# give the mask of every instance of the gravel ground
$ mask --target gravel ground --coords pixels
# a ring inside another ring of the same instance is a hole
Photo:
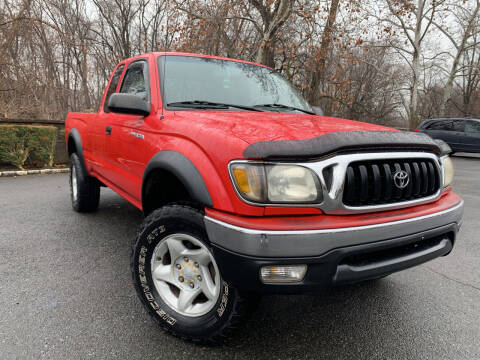
[[[152,322],[141,306],[131,282],[129,267],[130,244],[142,219],[141,212],[109,190],[103,188],[99,212],[83,215],[72,212],[70,203],[66,175],[39,175],[0,179],[0,359],[93,359],[110,358],[139,359],[203,359],[220,358],[241,359],[319,358],[336,359],[480,359],[480,243],[477,236],[480,232],[480,159],[457,156],[454,160],[456,167],[455,189],[465,200],[464,223],[453,253],[447,257],[390,276],[380,281],[333,289],[318,296],[267,296],[236,335],[223,346],[203,347],[187,343],[165,334]]]

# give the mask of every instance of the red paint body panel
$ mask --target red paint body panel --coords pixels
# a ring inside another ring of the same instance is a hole
[[[157,60],[166,53],[150,53],[122,61],[113,71],[112,75],[119,66],[125,65],[116,90],[118,92],[129,64],[140,59],[147,60],[150,86],[151,114],[145,117],[104,112],[107,85],[97,114],[77,113],[69,113],[66,120],[65,134],[67,142],[71,130],[75,129],[79,132],[82,144],[86,168],[90,175],[97,177],[115,191],[141,209],[142,205],[141,192],[143,175],[148,164],[154,155],[163,150],[173,150],[186,156],[198,170],[205,182],[212,199],[215,217],[228,216],[220,214],[232,213],[247,217],[262,217],[251,225],[260,226],[261,221],[267,224],[277,215],[319,214],[311,217],[294,217],[304,226],[308,227],[309,221],[317,222],[322,215],[320,210],[308,208],[270,207],[252,206],[241,200],[236,193],[230,180],[227,167],[230,161],[244,158],[243,151],[251,143],[268,140],[297,140],[313,138],[331,132],[343,132],[363,130],[377,131],[396,130],[377,125],[329,117],[304,114],[240,111],[213,111],[197,110],[169,111],[162,108]],[[388,211],[380,216],[334,217],[346,221],[364,221],[370,217],[371,221],[379,221],[390,216]],[[166,55],[200,56],[249,63],[244,61],[194,54],[187,54],[171,52]],[[106,137],[105,130],[106,126],[112,126],[112,134]],[[143,135],[143,140],[131,135],[132,132]],[[424,208],[435,209],[435,205],[428,205]]]
[[[428,204],[404,209],[357,215],[349,215],[345,216],[333,215],[277,216],[252,217],[240,216],[236,214],[225,213],[214,209],[206,209],[206,215],[218,220],[237,226],[250,229],[265,230],[277,230],[281,231],[296,230],[314,230],[344,228],[363,226],[396,221],[419,217],[443,211],[461,203],[461,198],[453,192],[448,192],[435,202]]]
[[[323,213],[320,209],[311,207],[273,207],[267,206],[266,208],[265,206],[265,211],[264,215],[267,216],[272,216],[281,215],[279,216],[288,215],[316,215],[323,214]]]

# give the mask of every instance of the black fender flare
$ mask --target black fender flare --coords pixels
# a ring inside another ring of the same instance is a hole
[[[76,151],[75,152],[78,156],[80,159],[81,165],[83,170],[85,174],[87,174],[86,167],[83,154],[83,148],[80,135],[77,129],[73,128],[75,129],[71,129],[68,136],[67,149],[69,156],[73,153],[69,146],[70,138],[74,142]]]
[[[178,152],[170,150],[166,150],[159,152],[151,158],[145,170],[142,181],[142,205],[145,205],[145,183],[152,171],[161,169],[168,171],[177,177],[184,186],[192,199],[201,204],[208,207],[212,207],[213,203],[207,187],[200,173],[193,163],[184,155]]]

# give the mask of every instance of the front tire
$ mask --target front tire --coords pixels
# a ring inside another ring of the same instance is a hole
[[[69,179],[72,207],[76,212],[93,212],[98,208],[100,196],[100,184],[96,179],[88,175],[82,166],[81,161],[77,154],[73,153],[70,157],[70,175]]]
[[[202,211],[187,206],[179,205],[170,205],[156,210],[147,217],[140,228],[133,248],[131,261],[133,278],[138,295],[150,315],[167,332],[187,340],[211,343],[217,343],[227,336],[239,323],[240,319],[251,309],[252,299],[226,283],[222,278],[209,244],[203,221]]]

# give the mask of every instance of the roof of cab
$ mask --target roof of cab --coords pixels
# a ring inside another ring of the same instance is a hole
[[[165,52],[151,52],[145,53],[126,59],[125,59],[120,62],[129,62],[135,59],[142,58],[148,55],[152,55],[156,57],[165,56],[183,56],[194,57],[214,59],[229,61],[239,62],[254,65],[263,67],[271,69],[271,68],[265,65],[249,61],[244,60],[218,56],[209,55],[193,53],[179,52],[174,52],[169,51]]]

